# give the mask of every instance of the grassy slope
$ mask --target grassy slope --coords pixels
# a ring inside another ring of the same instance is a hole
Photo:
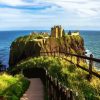
[[[19,69],[23,69],[28,68],[33,66],[34,67],[43,67],[47,68],[50,74],[54,77],[58,78],[62,84],[64,84],[68,87],[72,89],[73,89],[74,92],[78,92],[79,95],[77,99],[75,100],[84,100],[84,97],[87,100],[100,100],[100,80],[97,78],[93,76],[92,80],[90,81],[92,82],[90,82],[86,80],[86,76],[88,73],[76,67],[76,66],[69,63],[64,60],[60,59],[61,58],[45,57],[41,57],[37,58],[31,58],[24,61],[17,65],[13,70]]]
[[[20,98],[24,92],[28,87],[29,83],[29,81],[25,79],[22,75],[17,75],[13,77],[14,76],[9,75],[4,73],[5,74],[1,74],[0,77],[0,96],[3,96],[5,99],[10,100],[20,100]]]

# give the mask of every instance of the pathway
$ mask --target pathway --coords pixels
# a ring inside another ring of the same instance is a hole
[[[42,81],[41,82],[40,78],[33,78],[29,79],[30,81],[30,85],[28,89],[24,94],[23,97],[22,96],[20,100],[44,100],[44,91]]]

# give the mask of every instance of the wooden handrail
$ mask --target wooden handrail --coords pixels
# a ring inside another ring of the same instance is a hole
[[[78,67],[88,72],[89,72],[89,69],[86,68],[74,63],[71,61],[65,58],[61,57],[63,59],[71,63],[76,65]],[[92,71],[91,74],[92,74],[97,77],[100,78],[100,74],[97,73]]]
[[[65,53],[64,54],[73,56],[81,58],[88,60],[93,60],[91,61],[99,62],[100,64],[100,59],[87,57],[86,55],[82,56],[82,55],[73,54],[61,52],[61,53]]]
[[[97,73],[92,71],[93,61],[98,62],[100,63],[100,59],[93,58],[93,55],[92,55],[89,57],[88,57],[84,55],[85,56],[81,55],[73,54],[63,52],[59,52],[55,51],[53,52],[40,52],[41,55],[41,53],[44,54],[52,54],[50,55],[55,54],[53,56],[55,57],[56,56],[55,53],[59,53],[59,55],[64,54],[66,56],[70,55],[71,56],[78,57],[76,58],[81,58],[85,60],[89,60],[89,69],[86,68],[79,65],[79,62],[77,60],[77,64],[76,64],[71,61],[63,57],[60,58],[67,60],[68,61],[70,61],[69,62],[74,64],[78,66],[76,67],[78,67],[88,72],[89,72],[89,81],[92,77],[92,75],[96,76],[96,77],[100,78],[100,74]],[[58,57],[58,56],[57,55],[57,57]]]
[[[87,57],[86,55],[80,55],[68,53],[62,52],[39,52],[42,53],[46,53],[44,54],[49,53],[58,53],[68,55],[77,57],[82,58],[88,60],[90,60],[100,63],[100,59]]]

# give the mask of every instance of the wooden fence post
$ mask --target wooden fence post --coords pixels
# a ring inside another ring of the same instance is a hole
[[[54,100],[56,100],[56,78],[54,78],[53,86],[54,96]]]
[[[70,91],[67,87],[65,92],[66,94],[66,99],[64,100],[70,100]]]
[[[53,88],[54,94],[54,100],[56,100],[56,78],[54,78]]]
[[[61,92],[62,95],[61,100],[67,100],[66,94],[66,90],[64,86],[62,86],[62,94]]]
[[[59,84],[57,79],[56,82],[56,100],[59,100]]]
[[[70,100],[70,91],[71,90],[67,89],[67,100]]]
[[[64,96],[65,100],[67,100],[67,90],[65,88],[64,92]]]
[[[51,82],[51,78],[49,74],[49,100],[52,100],[52,91]]]
[[[53,77],[51,76],[50,75],[51,83],[51,100],[53,100],[53,91],[54,93],[53,88],[53,83],[52,85],[53,81]]]
[[[76,92],[75,95],[74,100],[77,99],[78,99],[78,92]]]
[[[48,100],[50,99],[50,78],[48,73]]]
[[[59,91],[59,100],[61,100],[61,85],[58,81]]]
[[[4,97],[2,96],[0,96],[0,100],[4,100]]]
[[[92,77],[92,71],[93,63],[92,59],[90,59],[89,64],[89,81]],[[90,54],[90,58],[93,58],[93,56],[94,55]]]
[[[66,99],[64,97],[64,90],[61,84],[61,100],[62,100]]]
[[[68,100],[68,88],[65,88],[65,100]]]
[[[70,100],[73,100],[73,93],[71,89],[70,92]]]

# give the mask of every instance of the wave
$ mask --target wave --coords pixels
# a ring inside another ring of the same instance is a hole
[[[90,56],[90,54],[94,54],[88,49],[86,49],[86,56]]]
[[[94,66],[95,70],[100,71],[100,63],[94,62],[93,68]],[[93,54],[94,57],[94,54],[88,49],[86,49],[86,53],[87,51],[86,56],[90,57],[90,54]],[[88,65],[89,63],[89,61],[87,60]]]

